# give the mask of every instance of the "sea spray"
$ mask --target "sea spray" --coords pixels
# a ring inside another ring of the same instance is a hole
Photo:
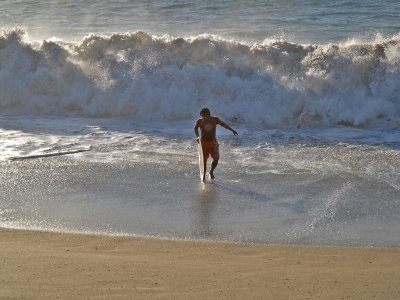
[[[20,29],[10,29],[0,33],[0,113],[27,114],[66,115],[89,117],[126,117],[138,121],[171,121],[197,118],[199,107],[208,106],[225,120],[271,128],[335,126],[339,124],[349,126],[398,125],[400,117],[400,36],[374,40],[368,43],[355,41],[339,44],[316,44],[304,45],[282,40],[272,40],[256,44],[248,44],[211,35],[202,35],[190,38],[151,35],[144,32],[117,33],[110,35],[88,35],[79,42],[51,41],[31,42],[26,32]]]

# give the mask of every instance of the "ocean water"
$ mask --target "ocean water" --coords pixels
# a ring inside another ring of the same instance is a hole
[[[397,1],[191,1],[5,1],[0,6],[0,226],[46,230],[251,242],[375,246],[400,246],[400,6]],[[240,136],[235,137],[221,127],[218,131],[221,153],[215,181],[199,182],[193,126],[200,109],[205,106],[236,129]]]
[[[200,1],[157,0],[143,1],[120,0],[116,1],[84,1],[80,0],[62,1],[41,0],[27,1],[21,0],[17,1],[3,0],[0,7],[1,13],[0,26],[7,27],[17,26],[26,28],[32,38],[41,40],[56,37],[65,40],[80,40],[89,33],[102,34],[143,31],[153,35],[171,35],[177,37],[189,37],[204,34],[214,34],[229,39],[244,41],[261,42],[266,39],[283,39],[288,41],[308,43],[313,42],[324,43],[342,41],[354,38],[369,40],[376,35],[390,36],[398,34],[400,27],[398,23],[400,4],[394,0],[375,1],[321,0],[272,0],[268,1],[252,0],[214,1],[210,0]]]

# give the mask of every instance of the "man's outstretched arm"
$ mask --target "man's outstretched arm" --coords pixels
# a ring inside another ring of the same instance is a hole
[[[225,128],[229,130],[236,136],[238,135],[237,131],[236,131],[229,126],[229,125],[222,121],[220,121],[220,125]]]

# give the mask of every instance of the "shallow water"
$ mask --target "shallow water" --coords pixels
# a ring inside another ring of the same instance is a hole
[[[204,239],[270,243],[400,246],[400,208],[399,145],[391,141],[398,138],[398,130],[330,128],[323,135],[321,130],[290,130],[271,133],[252,131],[253,136],[247,135],[245,128],[237,128],[243,137],[234,138],[221,131],[221,162],[216,172],[217,180],[204,183],[198,181],[197,152],[191,128],[187,122],[166,125],[133,124],[121,126],[121,120],[98,120],[95,127],[93,119],[51,119],[36,118],[36,127],[20,132],[24,123],[33,124],[32,119],[13,123],[15,133],[18,126],[21,137],[29,133],[31,141],[22,152],[21,145],[7,147],[12,156],[2,156],[0,176],[1,205],[0,210],[0,225],[4,227],[35,228],[50,230],[157,236],[173,238]],[[51,145],[51,153],[56,154],[64,144],[69,149],[72,139],[75,147],[91,147],[88,151],[73,154],[47,157]],[[45,158],[27,158],[32,152]],[[90,130],[84,126],[85,122],[91,121]],[[11,161],[11,157],[26,158]],[[375,137],[384,132],[380,140]]]

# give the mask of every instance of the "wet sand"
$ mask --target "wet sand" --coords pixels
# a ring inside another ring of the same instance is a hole
[[[398,299],[400,292],[400,248],[366,248],[238,244],[234,243],[178,241],[136,237],[115,237],[0,229],[0,299],[184,299]]]

